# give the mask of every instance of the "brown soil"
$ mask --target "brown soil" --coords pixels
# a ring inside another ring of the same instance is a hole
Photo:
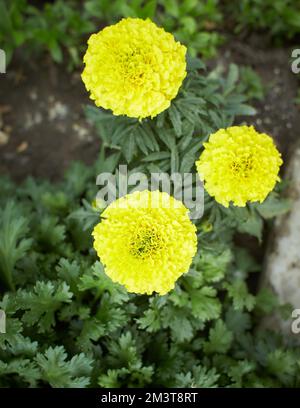
[[[226,64],[233,62],[239,65],[251,66],[260,76],[265,87],[265,98],[253,104],[257,110],[257,115],[246,118],[242,118],[250,124],[253,124],[258,130],[270,134],[275,140],[285,159],[287,157],[294,145],[294,143],[299,136],[300,120],[300,105],[295,104],[295,99],[300,88],[300,76],[293,73],[291,69],[291,52],[293,48],[300,48],[291,46],[284,48],[269,48],[265,43],[265,37],[253,35],[249,38],[245,38],[241,40],[234,39],[228,42],[224,49],[220,51],[220,56]]]
[[[81,160],[90,164],[96,157],[99,150],[99,140],[91,126],[86,122],[82,107],[90,101],[80,78],[80,73],[69,74],[63,68],[46,61],[42,63],[27,65],[16,62],[9,66],[6,74],[0,75],[0,129],[2,133],[2,139],[0,139],[0,174],[9,173],[17,182],[29,175],[36,177],[45,177],[52,180],[59,179],[72,160]]]

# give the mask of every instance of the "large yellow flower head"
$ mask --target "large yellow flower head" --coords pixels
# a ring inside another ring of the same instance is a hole
[[[110,204],[102,214],[102,221],[95,227],[93,232],[95,249],[105,267],[106,274],[114,281],[124,285],[129,292],[150,294],[156,292],[162,295],[173,289],[176,281],[180,276],[188,271],[197,247],[196,229],[188,217],[188,210],[183,204],[166,193],[145,190],[141,192],[134,192],[123,197]]]
[[[168,108],[172,99],[176,96],[186,74],[186,62],[185,58],[186,48],[174,39],[173,35],[164,31],[148,19],[144,20],[137,18],[126,18],[116,24],[105,28],[96,34],[92,34],[88,41],[88,48],[84,57],[85,69],[81,75],[86,87],[97,106],[112,110],[115,115],[125,115],[136,118],[153,117]]]
[[[201,180],[205,182],[205,187],[208,193],[215,198],[216,201],[228,208],[230,202],[237,206],[245,206],[247,202],[263,202],[267,196],[273,189],[276,183],[279,179],[278,175],[280,167],[282,163],[281,155],[276,148],[271,137],[266,134],[257,132],[253,126],[235,126],[225,129],[221,129],[211,135],[208,142],[203,144],[205,148],[196,165]]]

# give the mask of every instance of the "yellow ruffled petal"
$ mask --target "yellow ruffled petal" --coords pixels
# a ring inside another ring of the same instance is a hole
[[[247,202],[263,202],[267,196],[274,188],[276,183],[279,179],[278,175],[280,167],[282,163],[281,155],[276,148],[272,138],[266,134],[257,132],[253,126],[235,126],[225,129],[221,129],[211,135],[208,142],[204,144],[205,149],[196,163],[197,169],[201,180],[204,181],[206,190],[218,202],[227,208],[232,201],[235,206],[245,206]]]
[[[107,109],[111,109],[115,115],[125,115],[136,118],[154,117],[169,107],[172,99],[176,96],[186,74],[186,62],[185,58],[186,48],[175,40],[173,36],[157,26],[148,19],[144,20],[137,18],[126,18],[116,24],[105,28],[96,34],[92,34],[88,42],[88,48],[84,57],[85,68],[82,74],[82,78],[85,85],[96,105]]]
[[[135,192],[119,199],[109,205],[102,215],[102,221],[95,227],[93,232],[95,249],[105,267],[105,272],[112,280],[125,286],[129,292],[150,294],[156,292],[162,295],[173,289],[176,281],[180,276],[188,271],[197,247],[196,229],[188,217],[188,210],[182,203],[165,193],[147,190],[140,192]]]

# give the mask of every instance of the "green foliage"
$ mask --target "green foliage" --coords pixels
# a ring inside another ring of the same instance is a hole
[[[218,8],[218,0],[208,0],[199,2],[192,0],[181,1],[177,0],[162,1],[154,0],[135,0],[131,1],[119,0],[113,2],[100,0],[89,0],[81,3],[74,0],[57,0],[37,6],[26,0],[11,2],[7,0],[0,0],[0,42],[3,46],[7,54],[7,60],[10,61],[15,49],[23,45],[23,53],[29,56],[35,53],[49,52],[54,62],[61,63],[66,61],[65,54],[67,54],[68,68],[74,68],[80,64],[82,55],[86,46],[86,39],[90,33],[98,31],[103,25],[103,20],[108,24],[112,24],[125,17],[151,18],[173,34],[188,47],[190,54],[195,55],[200,53],[204,58],[215,56],[217,47],[223,42],[223,37],[214,29],[222,21],[222,15]]]
[[[17,2],[12,2],[8,0],[0,0],[0,43],[5,49],[6,53],[7,63],[9,63],[12,57],[14,50],[25,42],[27,38],[27,33],[24,29],[24,13],[26,9],[27,5],[27,0],[21,0]]]
[[[210,133],[220,128],[232,125],[234,117],[238,115],[252,115],[256,111],[246,103],[250,98],[238,90],[244,85],[239,80],[240,74],[237,66],[232,64],[227,76],[223,77],[218,70],[212,72],[209,76],[205,75],[205,66],[200,60],[189,58],[188,63],[188,74],[178,95],[172,103],[169,109],[163,112],[153,120],[147,119],[140,121],[122,116],[116,117],[109,112],[92,106],[86,106],[86,115],[88,120],[94,124],[105,146],[120,151],[127,163],[143,162],[142,167],[149,170],[159,166],[162,170],[166,171],[172,168],[173,172],[189,172],[194,164],[199,149]]]
[[[240,69],[240,85],[238,89],[239,92],[246,95],[251,100],[263,100],[266,91],[261,79],[259,75],[250,67],[242,66]]]
[[[66,361],[67,357],[67,354],[62,346],[58,346],[54,348],[50,347],[43,353],[38,353],[35,359],[35,361],[41,373],[41,380],[55,388],[59,387],[70,388],[84,388],[90,383],[89,376],[91,374],[92,366],[92,359],[82,353],[73,356],[70,361]]]
[[[239,31],[245,28],[266,30],[270,35],[276,39],[288,38],[292,38],[300,33],[300,3],[293,0],[241,0],[237,2],[231,2],[228,6],[228,11],[232,13],[233,17],[237,22],[237,30]]]
[[[5,237],[15,237],[11,248],[17,248],[17,255],[10,273],[17,291],[2,291],[0,306],[7,313],[7,334],[0,334],[0,387],[21,386],[83,387],[92,386],[111,387],[132,386],[145,387],[149,385],[210,387],[223,386],[300,386],[300,380],[296,363],[299,359],[299,350],[278,340],[274,345],[273,335],[268,335],[262,340],[260,334],[253,331],[260,316],[274,311],[278,306],[272,294],[266,291],[259,293],[257,297],[250,293],[245,280],[257,267],[250,254],[237,248],[231,239],[224,241],[218,231],[218,223],[213,222],[213,229],[199,237],[199,251],[189,272],[178,281],[175,290],[164,296],[141,296],[129,294],[119,285],[113,283],[106,275],[91,246],[78,247],[78,243],[88,235],[92,224],[96,223],[99,216],[98,209],[83,209],[82,198],[96,194],[93,169],[87,169],[88,175],[80,173],[85,182],[84,192],[75,193],[71,188],[72,180],[69,173],[58,186],[30,181],[16,189],[11,182],[5,181],[7,194],[1,198],[2,211],[0,217],[2,225],[6,223]],[[65,232],[54,245],[52,233],[40,235],[40,220],[57,217],[57,225],[63,226]],[[58,215],[55,199],[64,190],[75,217],[66,217],[63,211]],[[15,221],[27,219],[26,227],[16,230]],[[238,230],[229,221],[226,228],[229,236]],[[23,249],[23,256],[18,250],[18,244],[29,241]],[[93,220],[84,217],[85,211],[94,212]],[[45,203],[41,199],[46,193],[48,198]],[[85,219],[89,227],[84,232]],[[15,208],[13,215],[6,215]],[[78,217],[81,210],[83,218]]]
[[[246,283],[242,280],[236,280],[231,284],[226,283],[224,286],[227,289],[229,297],[232,299],[233,303],[233,308],[236,310],[241,310],[245,309],[250,312],[253,308],[255,304],[255,297],[252,295],[248,293],[248,289]]]
[[[219,0],[205,0],[201,1],[189,0],[136,0],[130,1],[118,0],[113,2],[98,0],[88,0],[85,5],[88,18],[101,18],[111,23],[116,21],[123,17],[129,17],[150,18],[162,26],[168,31],[173,33],[178,40],[187,45],[190,54],[194,56],[199,53],[203,58],[209,58],[215,55],[217,47],[223,42],[223,38],[215,29],[222,20],[222,15],[219,9]]]
[[[29,46],[35,51],[39,51],[48,50],[53,60],[58,63],[63,62],[63,49],[67,50],[69,57],[69,63],[71,67],[78,65],[81,61],[81,54],[84,48],[82,41],[82,36],[94,30],[94,24],[85,18],[82,18],[81,12],[77,2],[73,0],[64,1],[62,0],[57,0],[54,2],[45,4],[42,10],[31,6],[27,8],[28,17],[26,23],[26,29],[29,35]]]
[[[7,62],[9,63],[15,49],[23,45],[23,53],[28,56],[47,51],[55,62],[60,63],[64,61],[64,51],[66,50],[68,54],[68,65],[72,68],[80,63],[81,59],[81,55],[84,49],[83,36],[93,31],[95,28],[94,24],[86,18],[82,18],[81,7],[75,0],[47,2],[40,7],[33,6],[28,0],[12,1],[6,0],[0,0],[0,42],[7,54]]]
[[[193,56],[200,55],[204,58],[210,58],[215,55],[219,46],[223,43],[224,39],[222,35],[217,30],[223,18],[219,8],[219,0],[207,0],[203,1],[187,0],[182,1],[178,0],[157,1],[162,8],[158,12],[157,21],[169,31],[174,33],[175,37],[188,46],[189,53]]]
[[[86,45],[86,41],[89,35],[103,27],[103,23],[112,24],[124,17],[150,18],[168,31],[173,33],[177,39],[187,46],[190,55],[195,56],[199,55],[203,58],[210,58],[215,56],[219,47],[225,40],[223,23],[230,19],[233,23],[237,32],[245,29],[258,30],[264,30],[277,40],[295,37],[300,31],[300,5],[292,0],[234,0],[224,4],[218,0],[133,0],[129,1],[123,0],[110,1],[106,0],[89,0],[82,2],[74,0],[57,0],[38,5],[27,0],[20,0],[12,2],[8,0],[0,0],[0,43],[7,53],[7,61],[9,62],[15,50],[24,44],[23,54],[30,56],[35,53],[49,52],[53,60],[58,63],[67,62],[67,66],[72,70],[79,65]],[[251,70],[246,70],[244,73],[254,97],[261,99],[262,95],[260,83]]]
[[[19,216],[19,212],[13,201],[8,201],[0,215],[0,228],[1,232],[0,239],[0,276],[7,285],[14,290],[13,271],[18,260],[25,256],[31,245],[32,240],[29,238],[25,238],[28,231],[28,221],[25,216]]]
[[[217,353],[226,354],[230,348],[233,338],[232,332],[228,330],[224,322],[219,319],[214,326],[209,330],[209,334],[208,341],[204,343],[204,351],[208,354]]]

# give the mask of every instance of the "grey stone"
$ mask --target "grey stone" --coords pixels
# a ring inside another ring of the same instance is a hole
[[[300,143],[298,143],[289,162],[285,177],[289,182],[288,194],[291,199],[292,203],[291,211],[283,216],[279,217],[275,223],[271,242],[266,257],[265,268],[261,286],[266,286],[272,289],[277,295],[281,303],[290,303],[294,309],[299,309],[300,314]],[[274,329],[281,330],[284,334],[293,336],[300,340],[300,334],[296,334],[292,324],[295,320],[296,314],[286,321],[275,314],[264,322],[264,326],[270,326]]]

